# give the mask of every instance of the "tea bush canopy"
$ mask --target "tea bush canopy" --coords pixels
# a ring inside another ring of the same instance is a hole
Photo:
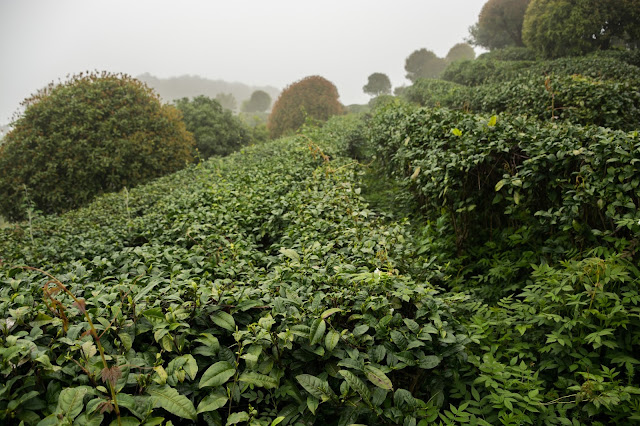
[[[497,49],[509,46],[523,46],[522,37],[522,27],[525,14],[530,0],[490,0],[482,7],[477,23],[470,28],[470,40],[471,44],[489,49]]]
[[[384,94],[390,94],[392,86],[389,78],[386,74],[382,73],[372,73],[368,78],[368,82],[363,88],[364,93],[368,94],[372,96],[378,96]]]
[[[51,84],[24,101],[25,111],[16,121],[0,150],[0,214],[12,219],[23,218],[26,193],[29,202],[44,213],[62,212],[83,205],[100,193],[116,191],[180,169],[192,161],[193,137],[186,129],[178,111],[172,106],[162,104],[156,94],[144,84],[126,75],[103,72],[80,74],[56,85]]]
[[[251,133],[244,123],[221,105],[217,100],[204,96],[198,96],[192,99],[184,98],[176,101],[176,106],[182,113],[187,130],[193,133],[197,150],[200,157],[205,159],[214,155],[222,156],[227,155],[235,151],[251,142]]]
[[[334,115],[338,115],[344,113],[344,108],[339,101],[339,95],[336,86],[328,80],[320,76],[310,76],[292,84],[284,89],[275,103],[268,121],[268,127],[271,138],[276,138],[288,132],[295,131],[303,125],[308,117],[315,120],[324,121]]]

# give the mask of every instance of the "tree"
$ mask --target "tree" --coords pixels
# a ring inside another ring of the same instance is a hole
[[[530,0],[490,0],[482,7],[477,23],[469,28],[470,34],[469,42],[474,45],[484,47],[488,49],[497,49],[509,46],[523,46],[522,37],[522,30],[525,13]]]
[[[26,194],[30,203],[45,213],[58,213],[81,206],[101,193],[116,191],[180,169],[193,159],[193,137],[186,129],[179,112],[171,105],[162,105],[156,94],[143,83],[128,76],[103,72],[77,75],[57,85],[52,84],[23,101],[24,112],[16,121],[0,149],[0,214],[12,219],[21,219],[24,214],[22,207]]]
[[[372,96],[378,96],[384,94],[390,94],[392,86],[389,78],[386,74],[382,73],[372,73],[368,78],[368,82],[363,88],[364,93],[368,94]]]
[[[445,60],[436,56],[436,54],[429,50],[423,48],[415,51],[405,60],[405,69],[407,72],[406,78],[413,82],[414,82],[419,78],[437,78],[445,68],[446,64]]]
[[[237,108],[237,103],[236,99],[233,94],[229,93],[219,93],[215,96],[215,100],[219,102],[222,107],[232,111],[235,111]]]
[[[450,63],[461,60],[471,60],[475,59],[475,52],[473,48],[469,44],[465,43],[458,43],[451,48],[447,54],[445,59],[447,63]]]
[[[245,101],[242,107],[242,111],[251,113],[256,112],[263,112],[269,109],[270,105],[271,107],[272,100],[270,95],[264,91],[260,90],[255,90],[252,94],[249,100]]]
[[[322,121],[326,121],[329,117],[344,113],[344,107],[340,104],[338,91],[334,84],[320,76],[309,76],[286,87],[276,101],[268,120],[268,127],[271,138],[277,138],[288,132],[295,131],[303,125],[307,117]]]
[[[605,2],[597,0],[584,0],[577,2],[570,0],[532,0],[526,12],[523,27],[523,41],[528,47],[544,57],[553,58],[563,56],[580,55],[596,50],[609,48],[612,43],[618,40],[631,43],[636,43],[640,37],[640,0],[609,0]]]
[[[224,108],[217,100],[204,96],[197,96],[191,100],[187,97],[176,101],[176,106],[182,113],[187,130],[193,133],[198,151],[201,157],[205,159],[214,155],[223,156],[227,155],[250,143],[251,139],[250,132],[241,120],[234,116],[229,110]]]

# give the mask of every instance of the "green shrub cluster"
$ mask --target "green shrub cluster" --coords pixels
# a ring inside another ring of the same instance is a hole
[[[501,115],[492,117],[447,110],[397,105],[378,110],[368,123],[370,138],[385,169],[408,189],[421,204],[426,225],[416,243],[426,255],[412,270],[414,275],[448,288],[461,302],[454,305],[454,317],[463,318],[473,343],[467,345],[468,361],[457,373],[451,397],[464,402],[465,411],[454,405],[450,410],[460,423],[472,422],[469,415],[480,416],[491,424],[632,424],[639,420],[640,386],[636,369],[640,347],[640,302],[637,242],[640,224],[638,189],[640,174],[636,166],[640,149],[639,133],[532,120]]]
[[[222,107],[217,100],[200,95],[191,99],[185,98],[177,100],[175,104],[182,114],[187,130],[193,134],[197,150],[200,157],[205,159],[215,155],[224,156],[236,151],[252,141],[251,132],[241,120],[233,115],[231,111]]]
[[[466,357],[467,335],[435,288],[404,274],[406,260],[416,256],[407,223],[384,224],[359,196],[358,165],[343,156],[342,129],[335,122],[327,127],[329,146],[319,141],[320,132],[248,148],[221,160],[215,159],[124,193],[102,197],[94,204],[59,217],[44,217],[3,232],[0,245],[4,263],[0,264],[0,373],[5,384],[0,399],[0,421],[22,421],[26,424],[91,423],[156,424],[169,421],[214,424],[292,424],[415,423],[422,419],[438,419],[441,406],[448,406],[450,381]],[[56,279],[37,271],[11,266],[22,263],[40,266]]]
[[[469,87],[448,81],[436,79],[418,79],[414,84],[410,86],[403,92],[402,96],[409,101],[416,103],[422,106],[430,107],[445,106],[454,109],[461,109],[469,107],[469,100],[473,91]]]
[[[445,99],[447,107],[458,108],[463,99],[467,99],[468,107],[474,112],[507,112],[519,115],[528,115],[543,120],[559,120],[586,125],[590,124],[614,129],[627,130],[640,129],[640,86],[611,80],[603,81],[577,75],[557,75],[545,76],[526,74],[507,82],[490,84],[470,89],[470,95],[460,97],[459,101]]]
[[[25,101],[26,111],[14,124],[0,149],[0,214],[11,219],[24,218],[25,212],[24,205],[32,203],[44,213],[54,213],[69,210],[85,204],[99,194],[119,190],[183,168],[192,158],[193,137],[187,131],[178,111],[174,107],[161,104],[157,96],[144,84],[127,76],[104,73],[79,75],[65,82],[46,88]]]
[[[481,57],[473,61],[464,61],[451,64],[443,73],[441,79],[468,86],[477,86],[490,83],[502,83],[512,79],[526,72],[536,75],[569,75],[578,74],[583,76],[601,80],[629,81],[636,84],[640,78],[640,69],[629,60],[621,59],[626,56],[622,53],[620,58],[604,54],[593,54],[588,56],[563,58],[548,61],[508,60],[498,60],[491,57],[485,58]],[[628,57],[632,57],[630,53]]]

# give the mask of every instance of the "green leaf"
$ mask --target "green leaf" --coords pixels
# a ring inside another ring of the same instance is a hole
[[[506,179],[501,179],[495,186],[495,190],[496,192],[500,191],[500,190],[506,183],[507,182]]]
[[[227,330],[231,332],[234,332],[236,328],[235,322],[233,316],[223,311],[218,311],[211,315],[211,318],[214,323],[222,328]]]
[[[241,412],[237,412],[230,415],[227,420],[226,425],[231,425],[236,424],[241,422],[245,422],[249,420],[249,414],[243,411]]]
[[[458,137],[462,136],[462,132],[461,130],[457,128],[453,128],[452,130],[451,128],[451,133]]]
[[[243,382],[260,387],[263,387],[269,389],[274,389],[278,387],[278,380],[272,377],[254,372],[248,371],[244,371],[239,378],[239,381]]]
[[[183,368],[189,376],[191,380],[194,380],[197,374],[198,370],[198,368],[197,363],[195,359],[191,354],[184,355],[184,356],[187,360],[185,366],[184,364]]]
[[[369,403],[371,396],[370,392],[368,388],[364,382],[354,374],[347,370],[339,370],[338,373],[342,376],[352,389],[359,393],[365,402]]]
[[[332,308],[327,310],[326,310],[321,314],[321,318],[324,319],[325,319],[334,314],[335,313],[340,312],[343,310],[340,308]]]
[[[327,332],[325,339],[325,346],[328,351],[332,351],[337,345],[339,342],[341,334],[333,329],[332,329]]]
[[[430,355],[420,359],[419,364],[420,368],[426,369],[430,369],[434,368],[438,365],[439,365],[441,361],[439,357],[434,355]]]
[[[285,256],[289,258],[293,261],[299,264],[300,258],[298,254],[295,250],[286,248],[281,248],[279,252],[285,255]]]
[[[221,388],[219,391],[208,395],[198,404],[197,411],[198,414],[205,412],[214,411],[222,407],[226,404],[228,400],[227,396]]]
[[[236,371],[234,367],[229,362],[225,361],[219,361],[208,368],[204,373],[201,379],[198,388],[220,386],[226,382],[234,375]]]
[[[197,416],[196,409],[191,401],[186,396],[182,395],[175,389],[169,386],[162,387],[149,387],[146,392],[151,396],[155,407],[160,407],[173,414],[180,417],[190,419],[196,422]]]
[[[286,419],[286,417],[282,416],[280,416],[273,420],[273,421],[270,426],[276,426]]]
[[[364,369],[365,374],[370,381],[375,385],[383,389],[388,390],[393,390],[393,386],[391,380],[380,370],[370,365],[366,365]]]
[[[316,319],[312,324],[310,330],[309,338],[310,342],[310,345],[314,345],[318,343],[322,338],[326,329],[326,322],[322,319]]]
[[[69,388],[63,389],[59,394],[56,412],[71,420],[78,416],[84,407],[83,400],[88,391],[88,387],[82,386],[81,387]]]
[[[314,376],[306,374],[296,376],[296,379],[305,390],[310,394],[315,397],[320,399],[324,402],[330,399],[335,395],[329,386],[329,383]]]
[[[490,119],[487,125],[490,127],[494,127],[497,123],[497,116],[495,115],[493,115]]]

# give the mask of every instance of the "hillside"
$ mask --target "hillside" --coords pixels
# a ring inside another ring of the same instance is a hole
[[[253,86],[236,82],[228,82],[221,80],[213,80],[193,75],[189,75],[167,78],[159,78],[147,73],[135,77],[144,82],[156,91],[164,101],[168,102],[185,97],[194,97],[200,95],[204,95],[214,99],[219,94],[232,94],[237,102],[238,109],[242,102],[249,99],[254,91],[259,90],[267,92],[274,101],[278,97],[280,90],[271,86]]]

